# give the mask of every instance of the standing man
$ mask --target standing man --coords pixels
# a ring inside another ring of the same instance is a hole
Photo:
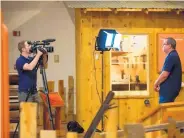
[[[20,56],[16,61],[16,68],[18,72],[19,79],[18,84],[19,84],[18,89],[18,96],[19,102],[26,102],[24,101],[32,102],[36,102],[38,105],[39,101],[39,98],[37,90],[37,76],[38,62],[40,58],[43,53],[41,51],[37,50],[37,53],[35,57],[34,58],[30,57],[30,51],[31,47],[28,43],[27,41],[22,41],[18,43],[18,49],[20,52]],[[20,126],[19,129],[18,137],[20,137]],[[37,113],[37,117],[38,119],[38,115]],[[38,107],[37,110],[38,112]]]
[[[19,102],[23,102],[26,101],[27,96],[28,97],[27,101],[32,102],[36,102],[38,103],[39,99],[38,101],[37,83],[37,64],[42,54],[42,52],[38,50],[36,55],[34,58],[30,57],[30,50],[31,46],[26,42],[28,41],[20,41],[18,45],[18,49],[20,52],[20,56],[16,61],[16,68],[18,72],[19,78],[19,86],[18,88],[19,92],[18,94]],[[28,95],[29,93],[29,97]]]
[[[177,97],[179,93],[181,88],[182,76],[182,69],[180,59],[178,54],[176,50],[176,43],[175,39],[169,37],[164,40],[162,48],[164,52],[167,56],[165,60],[163,68],[161,73],[157,79],[154,84],[154,90],[158,92],[159,92],[159,103],[175,102],[174,101],[176,97]]]

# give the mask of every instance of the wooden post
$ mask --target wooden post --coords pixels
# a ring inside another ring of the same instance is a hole
[[[40,117],[38,118],[38,124],[39,126],[43,126],[43,106],[44,106],[44,104],[43,101],[41,100],[40,94],[39,94],[39,103],[38,106],[39,106],[39,111],[38,112],[39,112],[38,115]],[[42,90],[43,91],[43,87],[40,87],[39,90]],[[41,93],[39,92],[39,93]]]
[[[55,119],[57,119],[55,122],[55,128],[57,128],[57,130],[61,130],[61,121],[60,123],[61,119],[61,107],[56,107]]]
[[[54,81],[48,81],[48,88],[49,92],[54,92]]]
[[[40,138],[57,138],[56,133],[56,131],[52,130],[41,130],[40,133]]]
[[[108,109],[108,114],[109,114],[107,122],[107,126],[106,131],[107,133],[106,138],[117,138],[117,132],[118,118],[118,108],[114,108],[109,110]]]
[[[176,131],[176,123],[173,119],[169,117],[168,120],[169,125],[168,126],[168,138],[173,138]]]
[[[180,134],[180,130],[176,128],[176,121],[169,117],[168,120],[169,125],[168,126],[168,138],[184,138],[184,135]]]
[[[9,79],[8,75],[9,69],[9,60],[8,37],[8,29],[6,25],[4,23],[2,13],[1,14],[0,12],[1,16],[0,18],[2,19],[1,22],[1,36],[0,57],[0,83],[1,81],[0,86],[1,92],[0,96],[1,100],[0,99],[1,103],[0,112],[1,117],[0,121],[1,123],[0,127],[1,131],[1,136],[4,138],[9,138],[9,126],[10,128],[9,120],[10,116],[9,115]]]
[[[21,110],[20,115],[20,138],[37,138],[37,117],[36,119],[37,113],[37,105],[36,103],[26,102],[22,102],[20,105],[20,112]]]
[[[66,138],[78,138],[78,136],[76,132],[68,132]]]
[[[127,124],[127,126],[126,124],[124,128],[125,134],[125,138],[145,138],[145,136],[144,133],[145,135],[144,128],[142,125],[143,124]]]
[[[68,106],[67,121],[75,120],[74,119],[74,80],[73,76],[69,76],[68,79],[68,88],[69,86],[68,93]]]
[[[43,119],[44,121],[43,126],[44,124],[43,128],[46,130],[51,130],[50,120],[49,117],[49,113],[48,108],[44,103],[43,106]]]
[[[66,100],[65,99],[64,83],[64,81],[63,80],[59,80],[58,83],[58,92],[61,97],[65,103]],[[62,106],[64,107],[60,107],[62,108],[61,111],[61,120],[62,122],[66,122],[66,105]]]
[[[65,100],[64,89],[64,81],[63,80],[59,80],[58,83],[58,92],[62,99]]]

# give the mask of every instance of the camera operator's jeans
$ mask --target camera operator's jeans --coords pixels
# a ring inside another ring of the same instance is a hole
[[[38,115],[39,111],[39,99],[38,92],[34,92],[34,93],[29,94],[29,98],[28,98],[27,102],[33,102],[37,103],[37,120],[39,116],[38,117],[39,113]],[[25,102],[28,95],[28,92],[18,92],[18,98],[20,103],[23,102]],[[18,134],[18,138],[20,138],[20,123],[19,125],[19,129],[18,127],[19,131]]]
[[[39,103],[39,99],[38,92],[34,92],[34,94],[31,93],[29,96],[29,97],[27,101],[28,102],[34,102]],[[19,102],[25,102],[26,99],[28,95],[28,92],[19,92],[18,94]]]

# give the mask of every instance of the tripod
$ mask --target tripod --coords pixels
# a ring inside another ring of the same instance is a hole
[[[43,62],[43,55],[40,59],[40,74],[42,74],[42,78],[44,89],[46,96],[47,104],[48,104],[49,118],[51,122],[51,127],[54,131],[55,128],[54,127],[53,116],[52,115],[50,101],[48,93],[49,95],[49,93],[47,81],[46,74]]]

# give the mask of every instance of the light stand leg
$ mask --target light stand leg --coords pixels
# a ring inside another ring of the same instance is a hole
[[[104,62],[103,59],[104,61],[103,57],[104,51],[101,51],[102,57],[102,90],[101,94],[102,100],[101,100],[103,104],[104,98],[104,85],[103,87],[104,83],[104,78],[103,80],[104,76],[104,72],[103,68],[104,64],[103,66]],[[104,131],[104,116],[102,116],[101,123],[102,131]]]
[[[43,64],[40,69],[41,75],[42,73],[42,78],[45,92],[48,106],[48,110],[51,123],[51,127],[54,131],[55,127],[54,129],[54,124],[52,115],[50,101],[49,97],[48,93],[49,95],[47,80],[45,70],[43,66]]]

